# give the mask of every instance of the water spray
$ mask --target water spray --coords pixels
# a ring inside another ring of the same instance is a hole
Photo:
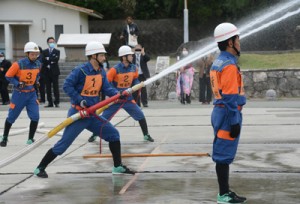
[[[275,9],[272,9],[272,12],[269,12],[264,15],[253,21],[253,20],[249,23],[245,23],[244,25],[239,27],[239,31],[245,33],[240,35],[240,39],[246,38],[247,37],[264,29],[281,21],[297,14],[300,13],[300,8],[294,11],[286,13],[285,15],[269,22],[263,25],[259,26],[258,25],[262,23],[266,20],[271,18],[277,15],[283,11],[284,10],[292,8],[300,4],[299,0],[294,0],[289,2],[277,5]],[[144,82],[145,86],[152,83],[157,80],[175,71],[181,67],[193,62],[198,59],[202,58],[207,55],[212,53],[218,51],[218,49],[215,42],[213,42],[202,48],[200,49],[185,58],[184,59],[177,62],[169,67],[158,74],[148,79]],[[248,32],[245,32],[248,30],[253,27],[255,27],[254,29]]]

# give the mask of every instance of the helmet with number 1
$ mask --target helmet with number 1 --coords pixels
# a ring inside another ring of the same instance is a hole
[[[106,53],[106,51],[102,43],[94,41],[87,43],[85,50],[85,55],[88,56],[95,54],[102,53]]]
[[[24,53],[31,52],[40,52],[39,48],[37,44],[33,42],[27,42],[24,47]]]
[[[230,23],[225,22],[227,23],[222,23],[217,26],[214,31],[214,37],[216,42],[221,42],[231,38],[232,37],[240,34],[236,26]]]
[[[134,54],[134,53],[130,47],[125,45],[124,45],[120,47],[118,51],[118,56],[120,57],[132,54]]]

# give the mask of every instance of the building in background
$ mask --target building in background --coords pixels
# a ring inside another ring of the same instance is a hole
[[[88,16],[92,16],[97,18],[102,19],[102,15],[92,10],[76,6],[53,0],[1,0],[0,13],[0,51],[2,51],[6,54],[6,58],[12,60],[18,59],[24,56],[23,49],[25,43],[29,41],[33,41],[43,48],[47,48],[47,43],[46,41],[47,37],[52,36],[58,41],[60,34],[73,34],[88,33],[89,31]],[[66,57],[64,48],[58,48],[61,52],[61,58],[63,61]]]

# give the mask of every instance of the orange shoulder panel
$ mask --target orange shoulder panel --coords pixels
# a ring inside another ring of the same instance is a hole
[[[231,64],[231,65],[226,66],[222,71],[221,78],[221,85],[222,93],[225,94],[237,94],[239,93],[238,78],[238,70],[236,66]]]
[[[17,62],[14,62],[10,68],[8,70],[6,74],[7,77],[12,77],[16,76],[19,70],[19,66]]]
[[[117,74],[117,72],[115,68],[113,67],[109,69],[107,73],[107,78],[109,82],[112,82]]]

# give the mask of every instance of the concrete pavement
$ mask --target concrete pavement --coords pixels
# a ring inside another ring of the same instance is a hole
[[[132,203],[179,203],[216,203],[216,196],[218,192],[218,187],[213,163],[210,157],[168,157],[124,158],[123,163],[139,172],[136,176],[111,176],[112,159],[83,159],[83,155],[99,153],[99,139],[92,143],[86,142],[91,133],[84,131],[75,141],[65,154],[57,158],[47,169],[49,179],[41,179],[31,175],[33,171],[49,148],[59,140],[61,136],[55,136],[27,155],[11,164],[0,169],[0,204],[27,203],[101,203],[105,204]],[[299,159],[300,153],[299,139],[300,125],[300,99],[282,100],[277,101],[249,100],[243,111],[244,123],[238,152],[235,162],[231,165],[230,182],[232,190],[248,198],[248,204],[294,204],[300,202],[300,163]],[[178,102],[160,101],[149,101],[149,108],[143,109],[146,116],[150,134],[155,139],[154,143],[143,142],[142,134],[138,123],[128,116],[126,112],[121,111],[113,118],[112,123],[116,124],[121,135],[122,153],[191,153],[198,152],[211,153],[213,136],[210,121],[212,105],[202,105],[194,100],[191,105],[182,105]],[[62,103],[60,108],[45,109],[41,106],[41,118],[40,123],[45,123],[36,134],[36,138],[43,137],[43,131],[50,130],[66,118],[68,103]],[[8,146],[0,149],[0,161],[25,147],[25,143],[28,136],[28,129],[23,133],[10,136]],[[26,112],[22,113],[10,131],[21,130],[28,127],[29,123]],[[7,111],[7,106],[0,106],[0,124],[2,133]],[[102,142],[102,153],[109,153],[107,142]]]

